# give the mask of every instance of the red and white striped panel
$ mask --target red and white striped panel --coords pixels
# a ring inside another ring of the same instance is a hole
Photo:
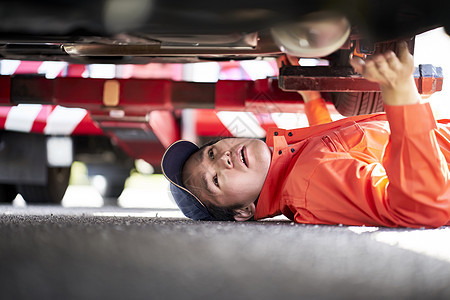
[[[13,131],[38,133],[50,135],[76,135],[87,134],[98,135],[103,133],[99,127],[91,118],[89,114],[85,109],[77,108],[67,108],[59,106],[34,104],[20,104],[20,105],[9,107],[0,107],[0,129]],[[40,74],[45,76],[50,79],[62,76],[80,77],[84,76],[87,71],[86,66],[82,65],[73,65],[65,62],[49,61],[31,61],[9,60],[0,60],[0,75],[6,75],[29,74]]]
[[[49,135],[99,135],[104,134],[99,127],[91,118],[89,114],[85,109],[77,108],[66,108],[61,106],[57,106],[34,104],[21,104],[11,107],[0,107],[0,129],[12,131],[39,133]]]
[[[47,78],[52,79],[60,76],[64,76],[68,69],[69,64],[65,62],[53,61],[47,61],[43,62],[39,61],[30,61],[8,60],[0,60],[0,75],[27,74],[38,74],[45,75]]]

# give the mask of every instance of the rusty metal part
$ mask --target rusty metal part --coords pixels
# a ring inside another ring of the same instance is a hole
[[[312,67],[290,66],[286,66],[280,69],[279,82],[279,87],[285,91],[314,90],[325,92],[376,92],[380,91],[379,84],[367,80],[360,75],[354,72],[351,67]],[[420,94],[431,94],[442,90],[443,77],[441,68],[426,64],[427,65],[419,65],[414,72],[414,76],[417,87]]]

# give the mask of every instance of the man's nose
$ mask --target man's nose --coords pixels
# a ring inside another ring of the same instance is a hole
[[[233,163],[231,159],[231,153],[230,151],[226,151],[224,152],[223,152],[220,159],[221,163],[223,163],[225,168],[233,168]]]

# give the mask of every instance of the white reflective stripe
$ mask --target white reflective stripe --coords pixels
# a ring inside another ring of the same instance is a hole
[[[52,134],[67,135],[72,133],[76,127],[82,120],[86,116],[87,112],[85,109],[77,108],[67,108],[59,106],[56,106],[52,113],[48,116],[47,121],[46,127],[44,129],[44,134]]]
[[[249,76],[250,76],[251,80],[264,79],[271,76],[276,76],[274,70],[267,61],[266,61],[247,60],[249,61],[241,61],[240,63],[242,67]]]
[[[307,127],[309,126],[308,119],[307,120],[306,114],[296,113],[271,113],[271,115],[272,119],[278,128],[285,129],[292,129],[296,128]]]
[[[0,67],[0,74],[3,75],[11,75],[15,73],[21,62],[20,60],[1,60]]]
[[[52,79],[56,78],[61,71],[68,65],[66,62],[54,61],[46,61],[42,63],[38,69],[38,73],[41,74],[45,74],[46,78],[48,79]]]
[[[182,116],[181,120],[182,124],[181,131],[181,138],[187,140],[189,140],[193,142],[198,144],[199,140],[198,141],[198,136],[196,131],[194,122],[195,118],[195,110],[193,109],[183,109],[181,113],[182,113]]]
[[[8,130],[24,132],[30,132],[34,122],[37,116],[42,109],[42,105],[38,104],[20,104],[11,108],[6,119],[5,125],[5,129]]]
[[[116,65],[110,64],[92,64],[88,66],[90,78],[101,78],[112,79],[116,77]]]
[[[234,112],[222,111],[217,113],[217,115],[223,124],[230,132],[233,136],[238,137],[261,138],[266,137],[266,132],[260,125],[253,113],[247,112]]]

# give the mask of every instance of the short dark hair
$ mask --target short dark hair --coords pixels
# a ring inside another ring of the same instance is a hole
[[[198,148],[200,149],[195,152],[199,152],[201,151],[206,147],[213,145],[218,142],[224,139],[226,139],[222,137],[214,140],[211,140],[205,143],[200,147]]]
[[[235,206],[222,207],[215,205],[211,203],[205,204],[208,211],[213,217],[219,221],[235,221],[234,217],[236,213],[235,209],[240,208]]]

